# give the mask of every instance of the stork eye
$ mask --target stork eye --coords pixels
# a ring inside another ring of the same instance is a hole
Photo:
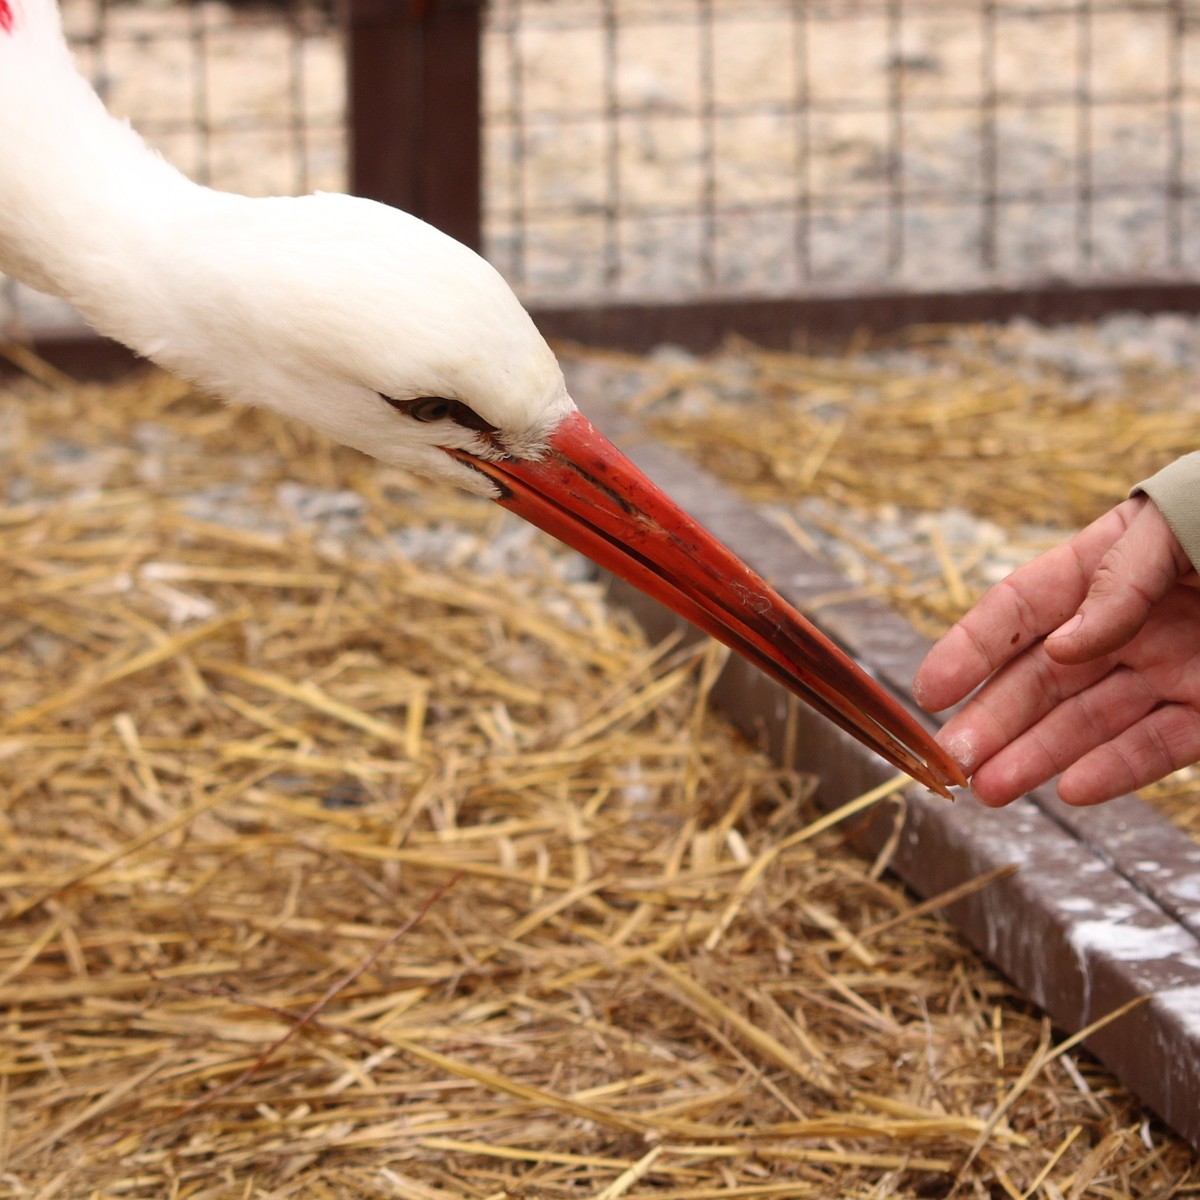
[[[383,399],[396,410],[422,423],[433,423],[450,420],[461,426],[482,433],[491,434],[496,432],[495,427],[481,418],[475,411],[461,401],[438,397],[424,397],[402,400],[383,395]]]
[[[416,420],[423,422],[434,422],[444,420],[451,415],[453,407],[450,401],[435,397],[425,397],[413,401],[407,408],[407,413]]]

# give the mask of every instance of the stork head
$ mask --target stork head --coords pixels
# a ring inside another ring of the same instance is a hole
[[[187,291],[173,298],[175,327],[150,356],[233,400],[269,406],[388,463],[452,481],[490,497],[582,552],[727,644],[885,757],[938,791],[964,781],[960,769],[902,707],[749,568],[682,511],[575,409],[552,351],[501,277],[475,253],[406,214],[348,196],[253,201],[237,198],[214,209],[191,262],[175,265]]]
[[[274,409],[377,459],[493,496],[495,484],[446,452],[453,449],[486,458],[538,456],[551,433],[573,409],[556,357],[499,273],[473,251],[407,213],[363,199],[331,194],[253,200],[207,193],[210,201],[185,233],[173,222],[172,276],[179,284],[155,313],[155,327],[143,349],[151,357],[227,400]],[[180,242],[191,247],[187,263],[177,261]]]

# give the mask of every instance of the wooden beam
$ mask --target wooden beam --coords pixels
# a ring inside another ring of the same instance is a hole
[[[404,209],[477,250],[481,247],[481,133],[480,88],[481,0],[350,0],[346,28],[350,189],[353,193]]]

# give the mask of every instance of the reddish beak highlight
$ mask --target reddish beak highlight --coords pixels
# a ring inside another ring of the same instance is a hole
[[[900,769],[938,793],[949,796],[948,786],[966,784],[963,772],[913,717],[845,654],[734,555],[677,506],[578,412],[569,415],[551,437],[547,454],[539,460],[486,461],[460,451],[448,452],[489,477],[500,491],[498,502],[635,586],[730,647]]]

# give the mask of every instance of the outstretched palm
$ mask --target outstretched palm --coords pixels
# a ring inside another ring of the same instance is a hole
[[[999,807],[1060,772],[1059,794],[1068,804],[1085,805],[1110,799],[1200,759],[1200,593],[1191,564],[1157,507],[1139,496],[1116,507],[1066,543],[1026,565],[990,591],[928,654],[913,687],[918,701],[931,712],[947,708],[985,684],[945,726],[938,738],[972,776],[972,788],[984,803]]]

